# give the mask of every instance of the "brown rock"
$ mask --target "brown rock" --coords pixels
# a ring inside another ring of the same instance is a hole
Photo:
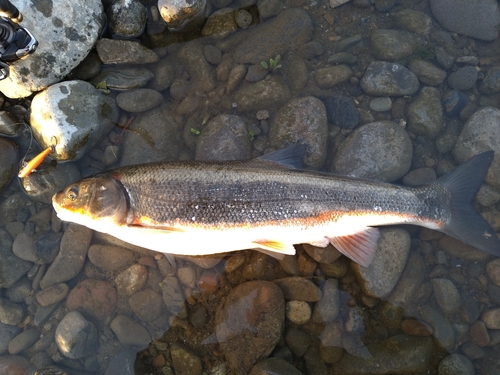
[[[285,302],[280,288],[272,282],[260,281],[252,281],[241,284],[232,290],[216,311],[216,335],[231,371],[240,374],[248,373],[254,364],[270,354],[279,340],[284,327],[285,313]]]
[[[81,312],[83,315],[94,318],[98,320],[104,320],[110,315],[116,305],[117,299],[116,290],[112,287],[110,283],[104,281],[92,279],[88,279],[79,283],[70,293],[65,304],[69,310],[75,310]]]

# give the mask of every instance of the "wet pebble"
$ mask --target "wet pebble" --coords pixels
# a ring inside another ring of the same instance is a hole
[[[406,230],[397,228],[391,229],[382,229],[380,238],[378,241],[378,247],[376,255],[372,263],[366,268],[356,264],[352,265],[362,289],[367,295],[378,298],[386,297],[393,289],[400,277],[405,267],[407,261],[411,243],[411,239],[409,234]]]
[[[301,375],[301,372],[292,365],[292,364],[281,358],[276,358],[268,358],[256,364],[251,370],[248,375]]]
[[[484,79],[480,82],[479,89],[480,92],[487,95],[491,95],[500,92],[500,69],[497,67],[493,67],[488,70]]]
[[[11,340],[18,335],[21,331],[21,330],[18,326],[14,325],[5,324],[0,322],[0,355],[2,355],[8,351],[8,346]]]
[[[173,82],[176,76],[175,67],[170,63],[164,59],[159,61],[156,65],[154,69],[154,75],[153,79],[149,83],[149,87],[155,90],[160,92],[168,89]]]
[[[333,161],[331,170],[337,173],[357,177],[375,179],[390,182],[395,181],[404,176],[409,170],[411,163],[413,147],[410,138],[405,129],[395,123],[387,121],[380,121],[367,124],[356,129],[339,148]]]
[[[370,101],[369,105],[370,109],[371,109],[376,112],[385,112],[391,110],[392,106],[392,100],[388,97],[378,97],[380,98],[375,98]]]
[[[20,353],[34,345],[40,338],[40,332],[35,328],[29,328],[18,335],[12,339],[9,344],[8,349],[10,354],[14,355]]]
[[[491,309],[485,310],[482,314],[481,319],[485,324],[487,328],[492,329],[500,329],[500,308],[493,308],[495,309]]]
[[[55,259],[60,250],[60,245],[63,234],[50,231],[50,232],[44,234],[37,239],[34,244],[34,254],[37,263],[42,264],[48,264],[52,263]]]
[[[109,282],[93,279],[86,279],[77,284],[71,291],[66,301],[66,307],[70,310],[76,310],[84,314],[97,320],[104,320],[108,318],[114,309],[117,302],[117,294],[115,289]]]
[[[58,325],[55,332],[55,341],[60,351],[64,356],[72,359],[76,359],[84,357],[94,352],[98,348],[97,330],[93,323],[87,321],[78,311],[71,311],[65,315]]]
[[[21,356],[13,355],[8,355],[4,356],[0,356],[0,374],[11,375],[29,375],[34,373],[37,369],[29,360]]]
[[[92,231],[86,227],[75,224],[70,224],[66,230],[61,240],[59,252],[40,282],[42,289],[71,279],[77,275],[83,268],[92,236]]]
[[[32,262],[36,262],[36,257],[34,253],[34,243],[32,238],[24,232],[20,232],[16,237],[14,241],[12,246],[12,250],[15,255],[21,259]]]
[[[223,7],[212,13],[208,18],[202,30],[202,36],[207,36],[214,35],[218,38],[224,38],[229,34],[235,31],[238,27],[234,18],[234,9]]]
[[[190,267],[179,267],[177,271],[177,276],[180,282],[186,286],[191,287],[189,288],[194,288],[196,284],[196,272],[194,268]]]
[[[234,102],[236,103],[238,110],[251,112],[276,107],[282,105],[291,98],[291,93],[288,87],[282,78],[275,75],[271,75],[270,78],[246,85],[242,85],[235,93],[234,98]],[[228,84],[228,88],[235,84],[230,84],[232,79],[231,75]]]
[[[125,270],[116,276],[115,281],[117,288],[119,294],[129,296],[140,290],[145,284],[147,280],[148,273],[146,267],[139,264],[133,264]]]
[[[315,169],[318,169],[322,167],[326,157],[327,139],[327,115],[325,106],[322,101],[312,96],[307,96],[290,100],[278,110],[271,120],[269,132],[269,139],[271,144],[278,149],[288,146],[291,144],[299,143],[307,146],[306,154],[303,160],[305,166]]]
[[[261,20],[263,20],[270,17],[275,16],[280,13],[283,8],[283,1],[281,0],[258,0],[256,5],[259,12],[259,17],[260,15]]]
[[[208,62],[212,64],[217,65],[221,62],[222,58],[222,53],[220,49],[215,46],[211,44],[208,44],[204,46],[203,51],[204,56],[207,61]]]
[[[483,347],[488,346],[490,342],[490,338],[488,333],[488,329],[483,321],[478,320],[472,324],[469,330],[469,334],[473,342],[479,346],[479,347]]]
[[[311,344],[311,337],[308,333],[301,329],[293,327],[288,328],[285,336],[285,340],[288,347],[295,357],[300,358],[304,355]]]
[[[367,68],[360,82],[361,87],[365,93],[375,96],[396,96],[413,95],[419,90],[419,82],[417,76],[411,71],[400,64],[381,61],[373,61]]]
[[[420,307],[420,313],[423,320],[431,325],[433,329],[433,337],[445,348],[450,349],[454,347],[455,343],[455,333],[453,328],[449,321],[445,319],[443,315],[436,310],[430,306],[425,305]]]
[[[346,129],[352,129],[359,125],[360,117],[353,99],[347,96],[334,95],[327,97],[324,101],[328,119],[331,122],[336,125]]]
[[[66,298],[69,293],[69,285],[62,283],[53,285],[45,289],[40,291],[36,294],[36,298],[38,302],[41,306],[47,306],[61,301]]]
[[[349,66],[341,64],[317,69],[314,74],[314,78],[318,86],[323,89],[330,89],[340,84],[347,82],[353,73]]]
[[[118,65],[123,64],[144,64],[157,62],[159,59],[158,55],[146,47],[139,43],[132,41],[101,38],[97,41],[96,50],[103,64],[114,64]]]
[[[455,90],[447,91],[443,96],[443,105],[444,111],[446,116],[452,117],[458,114],[465,106],[468,102],[468,97],[463,93],[459,91]]]
[[[339,311],[340,307],[339,302],[339,295],[338,280],[330,278],[325,281],[321,287],[322,297],[315,305],[313,313],[313,321],[320,323],[329,322],[333,322],[337,318]]]
[[[420,59],[412,60],[408,66],[409,69],[416,74],[420,82],[426,85],[432,86],[436,86],[442,84],[447,75],[445,71],[437,67],[430,62]]]
[[[411,9],[403,9],[392,14],[395,20],[397,25],[401,28],[419,35],[427,35],[431,29],[432,19],[428,15],[420,11]]]
[[[134,375],[137,373],[134,371],[135,361],[136,363],[137,349],[126,349],[119,352],[110,361],[106,370],[105,375],[113,375],[117,374],[126,375]]]
[[[286,300],[296,300],[308,302],[316,302],[320,300],[321,296],[321,292],[319,288],[310,280],[306,278],[298,277],[290,277],[274,280],[274,283],[280,287]]]
[[[151,289],[148,288],[140,291],[134,294],[129,298],[128,302],[131,309],[141,321],[152,322],[158,318],[162,312],[163,306],[162,296]]]
[[[289,8],[280,12],[277,17],[267,22],[262,23],[254,28],[251,38],[246,38],[236,47],[234,52],[238,63],[249,64],[247,63],[256,64],[274,58],[278,53],[283,57],[286,50],[295,50],[301,47],[311,40],[313,28],[313,23],[308,13],[302,9],[298,8]]]
[[[436,278],[431,280],[433,287],[434,295],[441,309],[445,315],[453,315],[459,308],[461,303],[460,296],[459,292],[453,283],[450,279]]]
[[[95,85],[105,82],[107,88],[119,91],[129,90],[139,88],[144,86],[155,76],[148,68],[136,68],[114,67],[106,70],[91,79],[90,82]]]
[[[286,303],[285,311],[286,317],[290,322],[297,325],[301,325],[307,323],[311,319],[312,313],[311,308],[307,302],[303,301],[291,300]]]
[[[251,145],[247,125],[240,116],[223,114],[217,116],[209,121],[199,136],[196,146],[196,159],[208,161],[225,160],[242,160],[249,159],[251,151]]]
[[[251,25],[252,21],[253,21],[252,16],[247,10],[242,9],[235,11],[235,21],[239,27],[245,29],[249,26]]]
[[[433,348],[433,343],[431,338],[414,337],[402,334],[392,337],[379,343],[369,345],[368,350],[371,355],[369,358],[365,359],[355,355],[345,354],[335,366],[336,372],[347,375],[378,373],[382,374],[391,373],[416,373],[420,371],[426,371],[429,365]],[[398,350],[393,350],[396,346]]]
[[[438,370],[438,375],[471,375],[475,374],[474,367],[472,363],[468,358],[463,355],[455,353],[446,357],[439,363]]]
[[[401,323],[401,329],[403,332],[413,336],[431,336],[433,331],[431,326],[425,323],[416,319],[404,319]]]
[[[0,135],[11,136],[18,135],[19,130],[22,124],[14,114],[10,112],[4,111],[0,111]],[[0,150],[5,147],[2,143],[7,140],[0,138],[1,145]]]
[[[116,96],[116,101],[119,107],[124,110],[130,112],[144,112],[153,108],[159,105],[163,100],[163,96],[157,91],[152,89],[144,88],[139,89],[131,90],[120,93]]]
[[[415,50],[417,43],[413,35],[405,31],[389,29],[376,29],[371,36],[371,45],[372,51],[376,58],[381,60],[388,61],[400,60],[411,55]]]
[[[217,339],[225,356],[230,369],[236,373],[248,373],[257,361],[268,356],[280,339],[284,327],[285,305],[283,295],[280,288],[270,282],[261,280],[246,282],[235,287],[217,309],[215,322]]]
[[[190,350],[183,345],[178,343],[174,343],[170,348],[170,354],[172,359],[172,363],[175,374],[201,375],[203,369],[201,359]]]
[[[166,277],[163,281],[161,285],[162,294],[164,303],[168,311],[173,315],[183,319],[187,318],[187,312],[185,304],[185,297],[183,293],[180,285],[176,277]]]
[[[264,68],[261,64],[256,64],[254,65],[250,65],[248,68],[245,78],[248,82],[257,82],[265,78],[269,73],[269,69]]]
[[[128,317],[124,315],[118,315],[111,321],[110,326],[111,329],[115,334],[122,345],[139,346],[137,347],[143,348],[147,346],[151,341],[151,337],[149,333],[142,325]]]
[[[164,0],[160,0],[158,3],[158,9],[162,18],[167,24],[170,31],[178,31],[185,27],[190,22],[195,20],[202,13],[206,6],[206,0],[188,1],[179,1],[171,2]]]
[[[432,13],[440,25],[444,28],[453,32],[482,40],[494,41],[498,36],[498,27],[500,23],[500,12],[497,3],[486,0],[481,0],[477,2],[473,3],[465,1],[457,2],[453,2],[446,0],[431,0],[430,2]]]
[[[309,77],[309,71],[305,62],[301,57],[297,56],[290,56],[287,61],[283,69],[288,79],[289,85],[292,90],[299,90],[303,89],[306,85],[308,81]]]
[[[456,71],[452,73],[448,77],[448,83],[452,89],[460,91],[470,90],[475,84],[477,80],[478,76],[478,72],[474,66],[466,66],[460,68]]]
[[[18,156],[17,145],[12,141],[4,138],[0,138],[0,193],[9,182],[13,176],[16,169],[16,164]]]
[[[23,308],[20,304],[14,303],[9,300],[4,298],[0,298],[0,322],[4,324],[11,325],[16,325],[20,323],[23,318],[24,314]]]
[[[416,186],[431,182],[437,179],[437,174],[433,168],[419,168],[411,171],[406,175],[404,176],[403,180],[403,184],[407,186]]]
[[[435,138],[440,133],[444,126],[443,117],[443,108],[441,104],[441,97],[439,92],[436,88],[427,86],[423,88],[413,102],[408,106],[408,129],[415,134],[423,136],[427,138]]]
[[[314,246],[307,244],[303,244],[304,249],[309,256],[317,263],[323,263],[330,264],[334,262],[342,255],[337,249],[330,245],[324,248]],[[295,257],[293,258],[297,261]]]
[[[135,253],[122,247],[107,245],[95,244],[90,246],[88,253],[89,260],[96,266],[108,271],[112,271],[119,270],[131,265],[135,259]]]

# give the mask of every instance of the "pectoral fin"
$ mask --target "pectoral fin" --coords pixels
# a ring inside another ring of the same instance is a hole
[[[348,236],[334,237],[330,238],[330,243],[337,248],[337,250],[363,267],[368,267],[371,263],[374,257],[377,247],[377,243],[380,236],[380,231],[376,228],[372,227],[368,227],[357,233]]]
[[[257,241],[253,241],[253,242],[256,246],[257,247],[268,251],[275,252],[286,255],[294,255],[295,253],[295,249],[292,244],[287,244],[279,241],[265,240],[255,240]]]

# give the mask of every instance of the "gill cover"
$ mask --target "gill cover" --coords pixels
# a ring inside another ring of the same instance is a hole
[[[79,214],[90,218],[97,221],[105,221],[117,224],[125,223],[128,212],[128,201],[127,194],[123,187],[119,182],[112,178],[100,177],[91,177],[69,186],[54,196],[54,203],[58,205],[60,210],[65,210],[75,214]]]

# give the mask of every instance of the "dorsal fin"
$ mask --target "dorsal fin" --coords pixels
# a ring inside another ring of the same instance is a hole
[[[301,144],[294,144],[294,145],[263,155],[257,158],[257,160],[269,161],[289,168],[298,169],[303,169],[303,164],[302,160],[305,154],[306,150],[306,146]]]

